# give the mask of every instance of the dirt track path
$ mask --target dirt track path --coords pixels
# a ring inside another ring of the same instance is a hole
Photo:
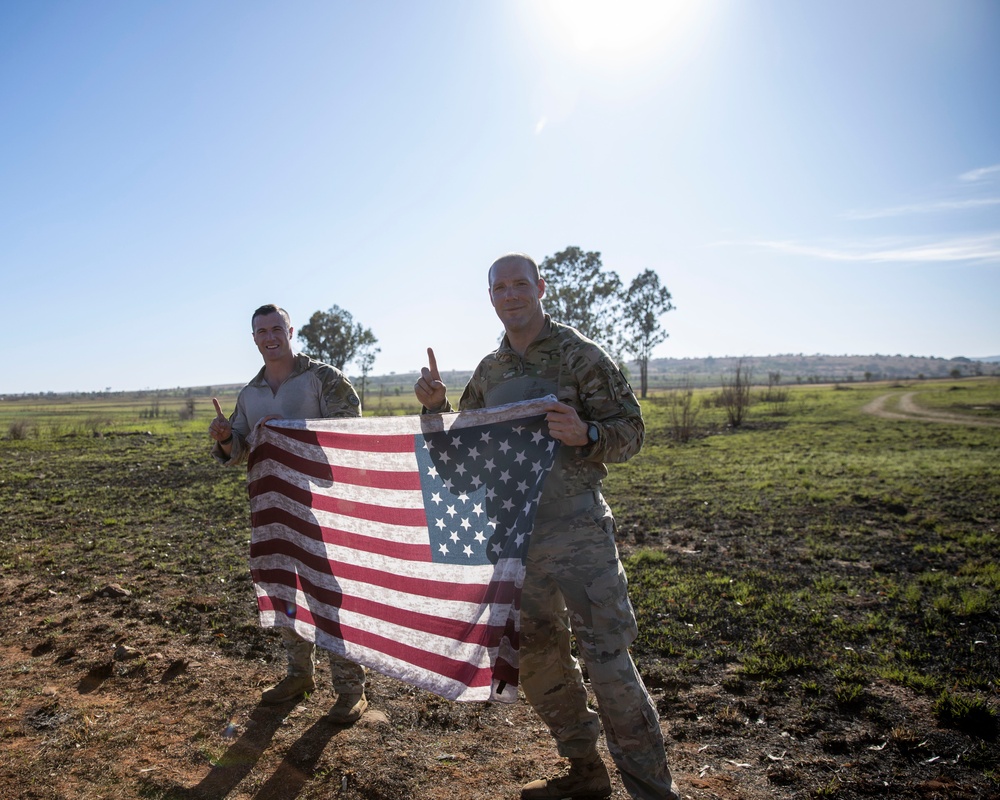
[[[898,393],[891,393],[879,396],[860,409],[865,413],[888,419],[909,420],[992,427],[1000,426],[1000,421],[976,418],[960,414],[925,409],[918,406],[913,399],[919,392],[907,392],[902,394]],[[891,409],[892,401],[898,397],[898,402],[895,409]]]

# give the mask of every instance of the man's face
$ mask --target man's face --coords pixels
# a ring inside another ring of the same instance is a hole
[[[541,304],[545,284],[542,279],[535,279],[531,265],[523,260],[510,259],[495,264],[490,273],[490,298],[495,311],[508,333],[530,328],[538,323],[544,314]]]
[[[291,355],[291,342],[294,329],[287,325],[281,314],[276,312],[268,314],[257,316],[254,321],[253,339],[265,362],[280,360]]]

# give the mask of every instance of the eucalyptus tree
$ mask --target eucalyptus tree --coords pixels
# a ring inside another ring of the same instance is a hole
[[[653,270],[647,269],[634,278],[624,296],[624,348],[636,358],[640,371],[640,396],[645,399],[648,389],[648,362],[655,347],[670,335],[660,325],[660,317],[674,308],[671,294],[665,286],[661,285],[658,274]]]
[[[610,354],[620,361],[622,350],[621,325],[622,319],[622,283],[616,272],[604,270],[599,251],[583,251],[580,247],[571,246],[547,258],[540,265],[541,275],[547,284],[543,301],[546,310],[555,320],[576,328],[580,333],[604,347]]]
[[[346,364],[355,360],[361,348],[367,348],[366,352],[370,353],[370,349],[377,341],[370,330],[355,322],[351,313],[334,304],[328,311],[315,311],[308,322],[300,327],[297,335],[304,345],[303,350],[305,354],[343,370]],[[370,355],[372,363],[375,356]]]

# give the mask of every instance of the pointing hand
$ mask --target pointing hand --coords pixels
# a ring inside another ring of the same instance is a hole
[[[228,419],[223,412],[218,399],[213,397],[213,402],[217,415],[210,424],[209,429],[209,434],[215,441],[222,442],[230,438],[232,431],[232,427]]]
[[[445,407],[447,400],[446,385],[442,382],[434,353],[432,348],[427,348],[429,366],[421,369],[421,375],[414,387],[416,397],[424,407],[431,411],[438,411]]]

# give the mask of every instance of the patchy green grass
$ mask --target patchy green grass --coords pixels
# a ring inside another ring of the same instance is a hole
[[[671,441],[662,397],[646,402],[648,437],[644,450],[628,465],[614,467],[606,485],[621,529],[641,632],[636,651],[643,656],[673,659],[678,670],[690,672],[726,664],[768,692],[780,691],[805,703],[812,694],[849,708],[866,706],[866,686],[884,680],[932,698],[956,691],[972,709],[994,709],[1000,687],[1000,582],[1000,427],[977,427],[876,418],[859,409],[887,389],[884,385],[841,389],[793,388],[786,414],[753,413],[739,430],[726,429],[717,410],[707,406],[701,435],[685,446]],[[994,379],[960,384],[978,406],[997,406],[1000,384]],[[955,394],[950,384],[920,386],[929,407]],[[938,713],[963,717],[962,709]]]
[[[857,383],[841,387],[793,386],[782,406],[756,402],[743,426],[730,430],[711,390],[697,390],[698,427],[688,444],[673,441],[668,397],[656,394],[643,403],[648,438],[641,454],[625,465],[612,465],[605,489],[616,516],[640,630],[633,652],[675,742],[698,742],[687,774],[695,776],[715,751],[726,765],[754,761],[762,775],[757,793],[701,794],[693,787],[691,797],[868,797],[891,785],[899,798],[929,797],[925,784],[946,768],[970,798],[998,791],[997,701],[1000,687],[1000,428],[873,417],[861,409],[878,396],[913,388]],[[209,456],[210,395],[190,397],[161,397],[156,415],[152,398],[0,402],[0,573],[10,593],[0,620],[27,626],[32,658],[17,669],[59,669],[75,659],[64,640],[110,636],[112,622],[250,665],[280,661],[280,645],[259,630],[247,564],[249,521],[243,470],[221,468]],[[66,693],[27,702],[44,687],[12,683],[0,697],[5,708],[30,708],[29,717],[0,725],[0,739],[45,735],[49,725],[64,731],[66,765],[105,733],[100,719],[75,707]],[[382,698],[397,731],[452,728],[471,746],[488,747],[493,723],[469,727],[478,711],[415,696],[398,686]],[[917,384],[919,405],[998,420],[1000,380],[966,380]],[[416,797],[410,787],[412,763],[395,773],[383,753],[381,773],[350,797]],[[86,623],[86,598],[111,582],[133,593],[100,618]],[[164,666],[144,660],[116,668],[114,681],[152,693],[161,684],[147,674]],[[343,780],[327,759],[303,796],[331,796]],[[395,393],[365,413],[415,413],[415,401]],[[211,737],[193,744],[214,764],[231,745]],[[460,751],[452,738],[437,746],[444,769]],[[107,677],[96,663],[79,667],[96,686]],[[521,762],[509,782],[535,777],[532,765]],[[185,796],[155,785],[146,796]],[[13,598],[38,616],[20,619]],[[136,732],[114,729],[114,747]],[[203,680],[204,698],[216,698],[217,686]],[[35,751],[25,747],[24,763],[35,766]]]

